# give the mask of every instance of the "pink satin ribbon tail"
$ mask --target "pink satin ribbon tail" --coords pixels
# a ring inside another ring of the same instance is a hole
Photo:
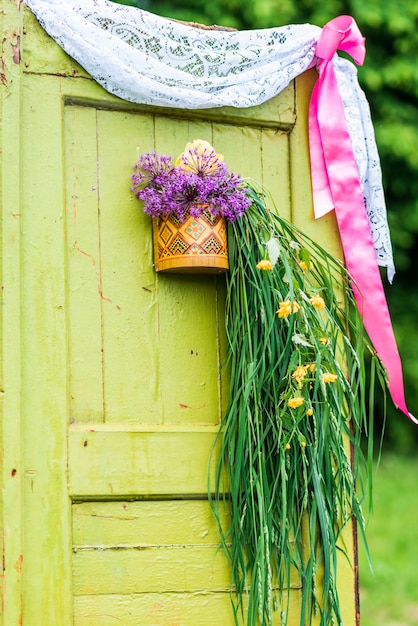
[[[354,294],[358,308],[362,316],[365,328],[387,373],[389,390],[394,404],[414,422],[418,422],[408,411],[405,400],[401,362],[390,318],[374,247],[357,167],[332,60],[337,50],[348,52],[358,64],[363,64],[365,53],[364,39],[352,17],[341,16],[328,23],[323,29],[316,48],[316,54],[319,59],[318,68],[319,76],[312,93],[309,115],[309,132],[315,217],[320,217],[335,208],[347,269],[352,277]]]

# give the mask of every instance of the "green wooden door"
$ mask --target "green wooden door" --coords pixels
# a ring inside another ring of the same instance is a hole
[[[3,436],[5,443],[3,516],[5,529],[4,626],[114,626],[200,626],[233,624],[229,595],[230,575],[207,499],[208,461],[227,397],[228,375],[220,367],[225,356],[224,277],[156,275],[152,266],[151,224],[129,189],[132,166],[138,154],[152,149],[177,156],[193,138],[207,139],[223,154],[231,170],[264,183],[276,200],[279,212],[339,250],[332,217],[315,226],[312,219],[306,132],[306,109],[314,77],[308,73],[275,99],[253,110],[169,111],[132,105],[107,94],[47,37],[28,10],[3,0],[6,37],[18,27],[23,42],[21,63],[13,67],[14,82],[3,102],[3,113],[12,121],[2,138],[7,152],[17,151],[19,164],[8,162],[3,166],[3,282],[6,295],[3,322],[5,413]],[[354,624],[354,581],[348,565],[341,578],[348,624]],[[298,621],[298,583],[292,591],[295,625]]]

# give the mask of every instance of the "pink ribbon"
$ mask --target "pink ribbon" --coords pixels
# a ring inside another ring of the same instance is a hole
[[[342,50],[350,54],[357,64],[362,65],[365,57],[365,42],[354,19],[348,16],[339,16],[324,26],[316,47],[316,55],[319,59],[318,68],[319,76],[312,93],[309,115],[309,128],[312,180],[315,218],[321,217],[334,208],[339,228],[347,269],[352,277],[354,295],[367,332],[387,372],[389,388],[394,404],[414,422],[418,422],[408,411],[405,400],[401,362],[392,327],[374,247],[356,163],[346,122],[344,109],[334,71],[332,60],[337,50]]]

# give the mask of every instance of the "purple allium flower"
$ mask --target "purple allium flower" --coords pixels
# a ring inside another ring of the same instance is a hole
[[[133,185],[133,191],[136,191],[138,187],[148,185],[158,185],[164,181],[164,177],[171,172],[173,166],[172,157],[165,155],[158,155],[155,151],[141,155],[138,161],[134,166],[134,174],[132,175]]]
[[[199,140],[187,145],[187,149],[178,159],[174,167],[171,157],[151,152],[141,155],[134,167],[132,191],[144,203],[143,210],[152,217],[175,213],[182,222],[188,214],[198,218],[207,207],[215,215],[221,215],[231,221],[241,216],[251,203],[242,184],[241,177],[230,172],[210,144]]]
[[[187,172],[191,172],[203,176],[207,176],[213,174],[219,168],[224,158],[216,152],[215,149],[206,142],[194,142],[190,144],[187,144],[185,152],[176,160],[176,165]]]

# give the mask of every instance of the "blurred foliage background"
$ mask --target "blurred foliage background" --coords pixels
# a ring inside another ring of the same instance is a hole
[[[383,279],[404,369],[407,402],[411,411],[418,415],[418,274],[415,267],[415,254],[418,247],[418,28],[418,2],[411,0],[329,0],[325,3],[321,0],[227,0],[150,0],[114,0],[165,16],[210,25],[215,24],[243,29],[263,28],[306,22],[321,26],[338,15],[347,14],[354,17],[366,39],[367,52],[365,65],[359,69],[359,79],[369,101],[382,165],[383,177],[397,273],[392,287]],[[412,454],[418,441],[418,430],[395,409],[389,399],[385,441],[385,447]],[[382,406],[378,406],[376,412],[378,421],[383,412]]]

